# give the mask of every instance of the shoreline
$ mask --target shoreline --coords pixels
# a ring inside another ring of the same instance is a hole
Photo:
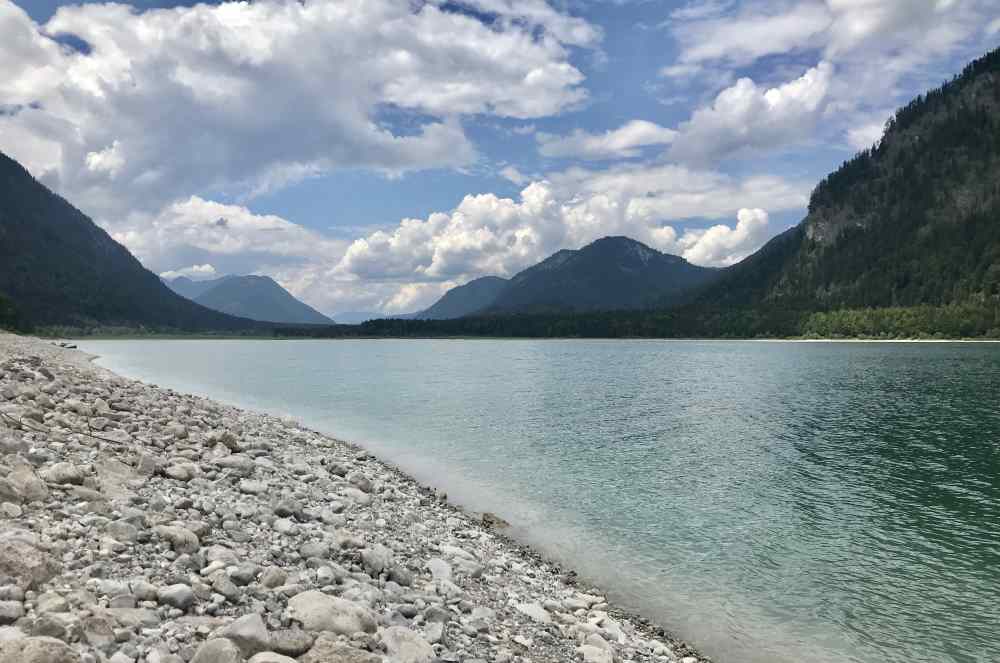
[[[677,338],[659,337],[589,337],[572,336],[558,337],[466,336],[355,336],[333,337],[261,336],[179,334],[149,335],[108,335],[33,337],[43,341],[55,341],[62,340],[77,341],[142,340],[203,340],[310,341],[336,341],[423,340],[546,341],[592,341],[703,342],[806,343],[870,343],[901,344],[916,343],[939,344],[956,343],[983,344],[1000,343],[999,338],[872,338],[862,337],[840,338],[836,337],[826,338],[794,337],[772,338],[755,338],[681,337]]]
[[[109,589],[76,613],[83,623],[99,618],[124,630],[122,609],[149,629],[175,635],[145,640],[118,633],[110,644],[68,630],[48,646],[66,648],[67,661],[98,653],[120,662],[178,663],[177,659],[205,663],[236,646],[236,660],[321,662],[337,646],[363,663],[407,661],[470,661],[700,662],[709,660],[642,616],[615,606],[570,570],[507,534],[504,523],[490,514],[472,514],[362,447],[317,432],[290,420],[150,385],[118,375],[94,362],[96,355],[58,347],[49,339],[0,334],[0,413],[0,438],[11,435],[51,453],[0,455],[0,463],[46,500],[23,499],[0,512],[0,591],[14,561],[3,559],[3,545],[22,523],[29,525],[29,545],[52,571],[28,580],[20,600],[7,601],[16,619],[4,620],[0,601],[0,660],[7,647],[39,646],[52,630],[45,601],[55,587]],[[45,514],[67,510],[63,491],[84,502],[88,514],[132,512],[126,527],[110,517],[89,535],[87,551],[119,568],[104,578],[147,576],[131,585],[101,588],[90,566],[54,570],[61,533]],[[183,609],[171,604],[170,591],[194,597]],[[243,633],[253,622],[257,643],[248,647]],[[0,483],[0,503],[19,497]],[[271,545],[268,556],[246,544],[257,541]],[[164,564],[188,570],[165,579]],[[98,393],[93,406],[74,396]],[[283,573],[286,577],[276,586],[263,580]],[[124,542],[107,534],[125,530]],[[298,637],[297,647],[281,640]],[[205,505],[206,490],[215,500]]]

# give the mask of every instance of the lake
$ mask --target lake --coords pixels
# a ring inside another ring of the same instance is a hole
[[[99,363],[121,374],[254,409],[293,416],[312,428],[358,443],[472,509],[493,511],[513,523],[517,535],[601,584],[618,603],[644,613],[723,663],[980,662],[1000,660],[1000,344],[514,340],[130,340],[81,342],[82,349],[100,355]]]

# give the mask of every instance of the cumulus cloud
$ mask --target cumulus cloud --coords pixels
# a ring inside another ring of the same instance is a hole
[[[156,215],[134,214],[111,235],[125,245],[147,265],[154,266],[177,263],[181,255],[230,256],[261,260],[299,262],[334,259],[342,253],[347,243],[329,238],[275,215],[255,214],[244,206],[220,203],[193,196],[185,200],[170,205]]]
[[[159,274],[161,278],[170,280],[181,277],[185,277],[196,281],[213,279],[217,276],[217,272],[214,266],[206,263],[207,264],[195,265],[166,271]]]
[[[685,232],[677,242],[681,249],[681,255],[694,264],[709,266],[727,266],[738,262],[758,249],[769,238],[769,214],[763,209],[744,209],[737,211],[737,224],[733,227],[719,223],[706,229],[691,229]]]
[[[938,68],[946,60],[962,63],[991,47],[988,23],[996,14],[994,0],[928,0],[920,2],[893,0],[780,0],[775,2],[743,1],[727,3],[697,1],[678,11],[664,24],[680,47],[676,59],[661,68],[662,85],[670,87],[697,85],[713,94],[720,88],[718,72],[733,72],[757,62],[755,78],[772,78],[807,58],[818,57],[819,62],[804,78],[766,90],[748,77],[726,86],[709,106],[695,110],[674,144],[670,154],[692,158],[718,158],[745,148],[775,148],[816,138],[840,142],[844,134],[852,147],[869,146],[877,131],[871,116],[881,109],[897,106],[917,92],[939,84],[957,65]],[[826,112],[823,125],[818,125],[819,111]],[[789,128],[785,133],[776,126],[776,120]]]
[[[549,157],[573,157],[593,160],[636,157],[640,155],[643,147],[669,144],[674,138],[677,132],[651,122],[642,120],[631,120],[617,129],[598,134],[594,134],[578,129],[565,136],[560,136],[542,132],[536,134],[540,154]]]
[[[447,2],[410,3],[387,0],[230,2],[140,11],[122,3],[62,6],[48,23],[40,27],[10,0],[0,0],[0,60],[5,64],[0,96],[9,112],[0,113],[0,148],[101,220],[117,219],[136,209],[151,212],[194,193],[248,196],[277,188],[301,178],[343,167],[372,169],[392,174],[416,169],[468,166],[478,155],[463,129],[461,117],[481,114],[523,119],[546,116],[574,106],[586,98],[582,73],[569,62],[569,47],[595,47],[601,33],[587,22],[556,11],[541,1],[470,0],[461,4],[496,17],[489,24]],[[90,47],[78,51],[58,44],[49,35],[73,34]],[[402,129],[384,118],[385,107],[409,117]]]
[[[801,209],[807,202],[808,185],[769,177],[737,179],[715,172],[693,170],[675,165],[649,166],[621,166],[602,171],[572,169],[527,185],[516,199],[487,194],[466,196],[453,211],[432,214],[423,219],[404,219],[395,229],[378,231],[353,241],[327,278],[364,282],[428,283],[461,282],[486,274],[510,276],[561,248],[578,247],[605,235],[626,234],[669,252],[681,254],[702,265],[726,265],[758,247],[766,238],[767,210]],[[696,217],[719,218],[738,217],[734,228],[725,225],[678,234],[669,222]]]
[[[687,122],[681,124],[678,135],[669,153],[672,158],[698,162],[706,162],[749,148],[772,148],[797,139],[811,132],[823,109],[834,68],[828,63],[822,62],[800,77],[783,85],[767,89],[760,87],[751,78],[742,78],[733,85],[719,93],[711,106],[698,109]]]

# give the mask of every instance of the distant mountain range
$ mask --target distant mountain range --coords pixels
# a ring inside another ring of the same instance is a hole
[[[817,185],[803,221],[736,265],[720,270],[701,268],[625,237],[606,237],[578,250],[563,250],[507,280],[496,277],[477,279],[446,293],[436,304],[418,313],[360,324],[303,328],[300,333],[323,335],[535,335],[643,336],[894,335],[1000,335],[1000,48],[975,61],[950,83],[919,97],[893,115],[879,144],[857,155]],[[330,322],[265,277],[238,277],[213,284],[173,283],[196,302],[174,293],[86,216],[32,178],[18,163],[0,154],[0,324],[140,327],[165,330],[265,332],[269,324],[211,310],[195,301],[240,315],[306,322]],[[361,320],[367,313],[345,314]]]
[[[696,266],[677,256],[662,253],[630,238],[618,236],[602,238],[578,250],[561,250],[537,264],[522,271],[508,280],[496,276],[480,278],[450,290],[437,302],[427,309],[407,317],[418,319],[452,319],[474,314],[557,313],[647,309],[675,305],[717,276],[718,270]]]
[[[961,74],[943,86],[917,98],[893,115],[879,143],[848,161],[818,184],[810,199],[807,216],[797,226],[773,238],[757,252],[675,298],[675,305],[644,313],[562,315],[551,312],[512,321],[475,316],[452,321],[397,324],[390,321],[368,323],[360,334],[405,334],[737,336],[783,335],[908,336],[927,334],[1000,337],[1000,52],[998,48],[967,66]],[[481,313],[517,309],[506,305],[507,289]],[[524,275],[551,261],[558,266],[569,258],[561,251]],[[546,298],[514,300],[515,305],[532,305]]]
[[[333,320],[297,299],[270,277],[253,275],[230,275],[216,279],[195,281],[183,276],[172,279],[164,279],[164,283],[175,292],[199,304],[217,311],[258,321],[294,324],[334,324]]]
[[[424,310],[404,317],[416,319],[449,319],[458,318],[480,312],[492,305],[498,296],[509,284],[509,280],[491,275],[472,280],[465,284],[451,289],[444,294],[436,303]]]

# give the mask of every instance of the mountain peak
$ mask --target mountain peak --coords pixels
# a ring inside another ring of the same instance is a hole
[[[166,282],[175,292],[211,309],[260,321],[299,324],[332,324],[333,320],[297,299],[272,278],[266,275],[226,275],[220,278],[203,281],[192,281],[182,276]]]

